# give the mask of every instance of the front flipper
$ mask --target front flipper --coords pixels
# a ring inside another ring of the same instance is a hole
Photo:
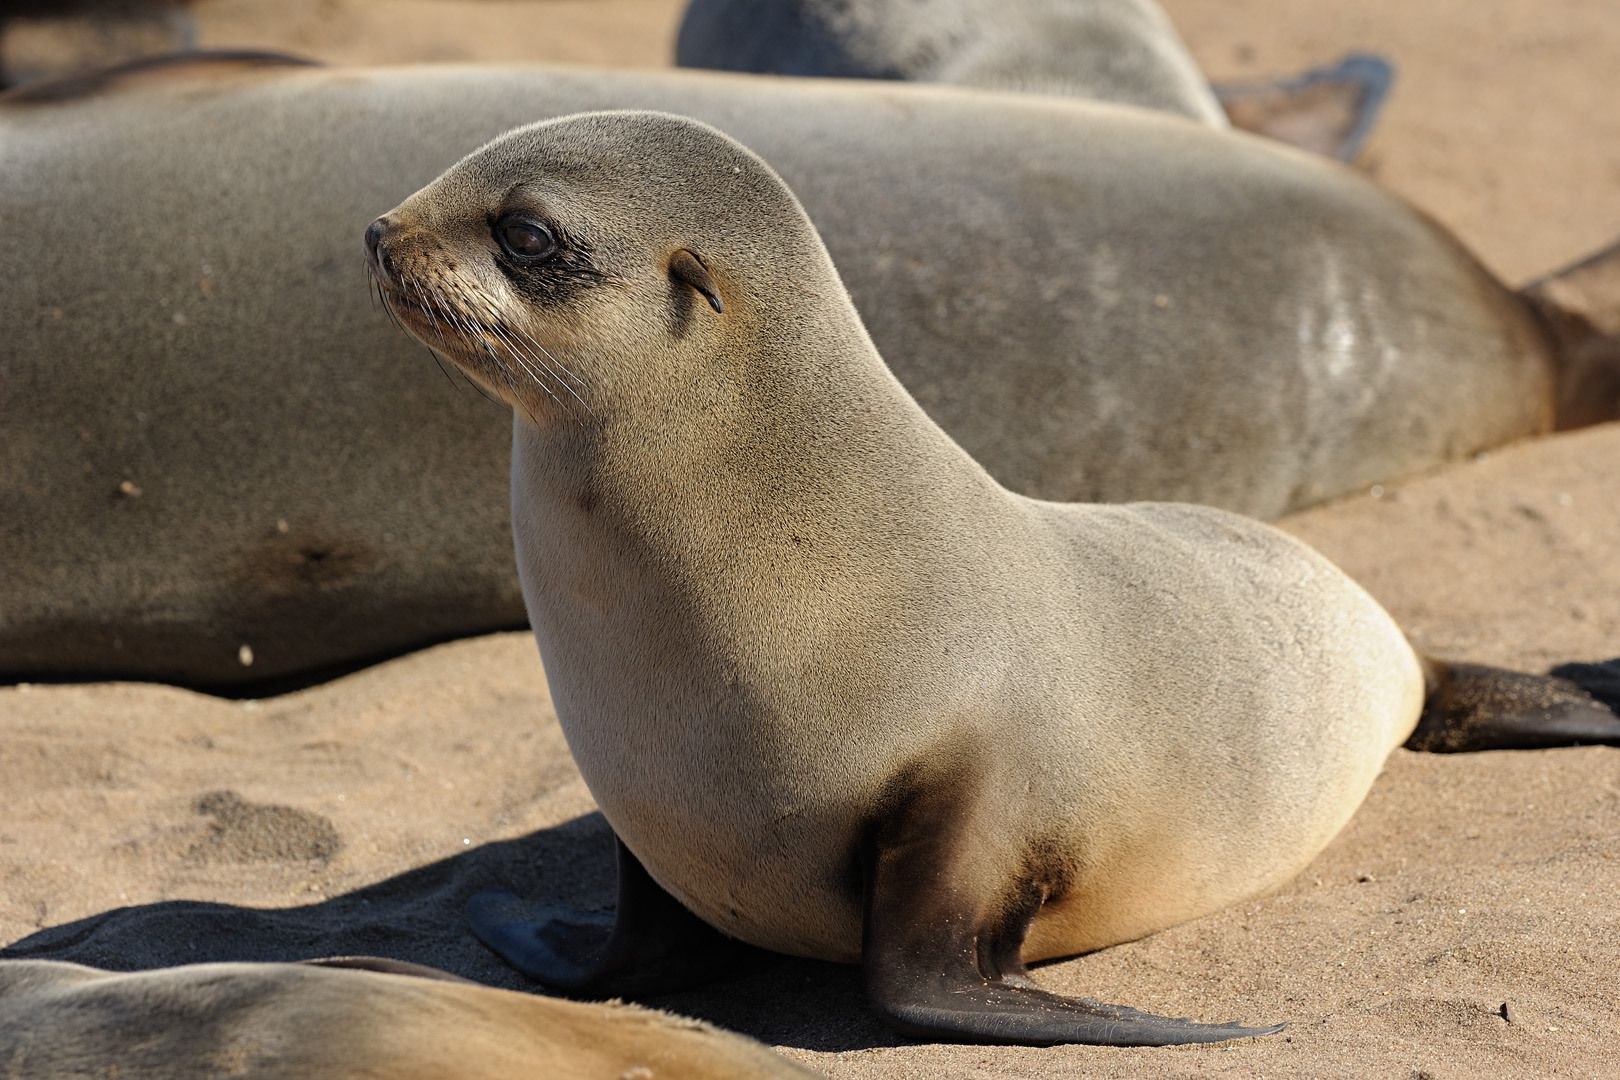
[[[622,841],[615,837],[618,881],[617,909],[613,917],[568,913],[538,921],[528,916],[532,910],[509,892],[483,892],[470,899],[467,918],[475,935],[512,967],[547,986],[584,998],[641,997],[692,988],[756,966],[769,954],[724,935],[698,919],[656,883]]]
[[[1005,856],[1005,848],[968,823],[972,800],[959,784],[943,782],[905,794],[873,831],[868,847],[862,960],[868,997],[881,1014],[903,1033],[921,1039],[1029,1045],[1085,1044],[1139,1046],[1210,1042],[1275,1033],[1282,1025],[1251,1029],[1234,1023],[1206,1024],[1159,1016],[1086,998],[1068,998],[1041,989],[1029,977],[1021,959],[1022,943],[1047,891],[1032,880],[1006,882],[987,870]]]

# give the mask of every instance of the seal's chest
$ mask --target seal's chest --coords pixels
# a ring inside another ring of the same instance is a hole
[[[570,735],[583,776],[608,822],[657,882],[701,918],[727,934],[775,951],[827,959],[857,959],[860,939],[859,845],[868,808],[846,784],[804,782],[816,773],[769,764],[752,750],[694,746],[686,739],[663,746]]]

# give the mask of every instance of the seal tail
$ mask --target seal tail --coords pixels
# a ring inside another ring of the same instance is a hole
[[[1517,293],[1540,317],[1556,342],[1560,368],[1556,426],[1563,430],[1620,418],[1620,240],[1594,254],[1522,286]]]
[[[1594,664],[1565,664],[1542,676],[1471,664],[1454,664],[1424,659],[1427,695],[1419,723],[1405,745],[1408,749],[1438,753],[1512,749],[1536,749],[1585,745],[1620,745],[1620,659]]]

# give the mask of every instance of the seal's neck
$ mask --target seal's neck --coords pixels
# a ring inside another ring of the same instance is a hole
[[[513,510],[531,615],[551,597],[571,605],[579,595],[612,593],[612,603],[657,607],[674,596],[700,599],[699,608],[738,611],[764,583],[786,610],[815,610],[886,564],[951,563],[961,556],[944,537],[954,531],[941,519],[969,515],[982,521],[1004,512],[1010,496],[932,422],[882,364],[851,309],[844,317],[793,335],[763,334],[758,349],[714,357],[712,383],[681,399],[642,399],[632,408],[609,410],[595,424],[536,428],[520,420],[515,428]]]
[[[536,431],[532,448],[536,463],[633,520],[659,523],[696,535],[710,522],[731,537],[773,529],[776,522],[834,519],[844,522],[864,503],[883,504],[917,490],[978,489],[995,484],[923,411],[885,366],[843,292],[786,312],[760,311],[753,316],[746,350],[727,340],[724,352],[703,358],[680,376],[678,388],[636,388],[636,396],[608,405],[598,424]]]

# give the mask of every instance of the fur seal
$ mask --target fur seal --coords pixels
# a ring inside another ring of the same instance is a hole
[[[525,624],[503,495],[510,427],[502,410],[449,384],[358,290],[352,236],[476,143],[536,118],[620,106],[671,108],[717,124],[760,151],[790,182],[816,221],[880,350],[922,407],[1002,483],[1026,495],[1071,501],[1182,499],[1266,517],[1433,467],[1553,426],[1573,345],[1430,220],[1349,171],[1265,142],[1134,109],[931,85],[525,67],[325,69],[259,60],[146,67],[0,97],[0,262],[8,271],[0,288],[0,549],[7,551],[6,603],[0,605],[0,678],[141,677],[208,687],[274,687],[445,639]],[[87,206],[118,206],[118,244],[77,243]],[[1593,401],[1587,415],[1615,415],[1614,398]]]
[[[689,0],[677,35],[676,60],[680,66],[784,75],[900,79],[1053,94],[1155,109],[1223,130],[1230,124],[1348,161],[1359,153],[1393,84],[1394,67],[1382,57],[1355,53],[1335,64],[1271,82],[1211,87],[1165,13],[1153,0],[1026,0],[1012,6],[998,0],[925,0],[909,3],[863,0]]]
[[[787,75],[898,79],[1050,93],[1159,109],[1219,128],[1227,126],[1226,114],[1164,11],[1152,0],[1030,0],[1012,7],[996,0],[932,0],[906,4],[869,0],[689,0],[677,33],[676,61],[680,66]]]
[[[582,774],[619,841],[620,919],[605,941],[583,925],[510,921],[501,896],[474,901],[474,931],[521,971],[567,989],[615,993],[708,974],[726,941],[862,965],[871,1002],[910,1035],[991,1042],[1149,1044],[1214,1041],[1277,1030],[1176,1020],[1040,990],[1023,965],[1137,938],[1282,884],[1321,850],[1357,808],[1390,750],[1411,738],[1455,750],[1477,732],[1491,745],[1620,739],[1620,718],[1574,683],[1422,661],[1377,602],[1313,550],[1268,526],[1217,509],[1174,504],[1060,505],[1009,493],[934,424],[882,363],[809,217],[773,169],[724,133],[662,112],[591,113],[523,128],[482,147],[365,230],[369,267],[401,326],[514,409],[511,504],[520,575],[559,719]]]
[[[95,1075],[131,1080],[170,1080],[177,1077],[253,1076],[257,1080],[337,1080],[382,1075],[394,1080],[494,1080],[541,1075],[567,1080],[610,1078],[807,1078],[813,1075],[749,1039],[665,1013],[624,1005],[591,1005],[488,988],[421,965],[361,956],[308,963],[217,963],[120,974],[53,960],[0,961],[0,1073],[17,1080]]]

